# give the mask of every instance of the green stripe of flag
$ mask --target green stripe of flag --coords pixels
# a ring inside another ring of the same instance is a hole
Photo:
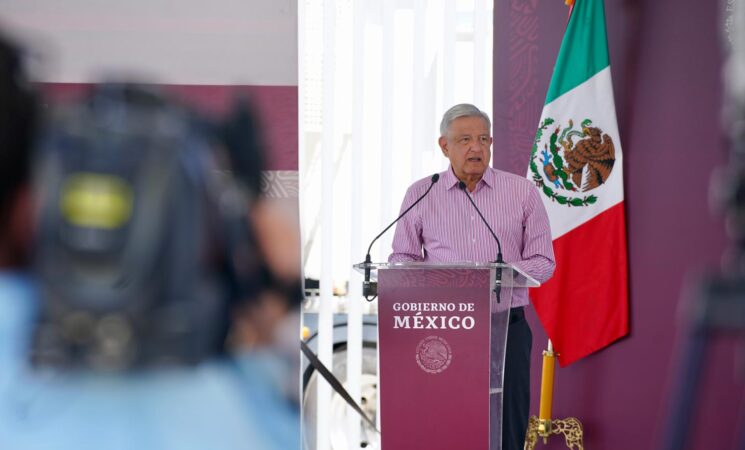
[[[545,104],[549,104],[558,97],[579,85],[609,65],[604,8],[603,0],[576,0],[559,52],[546,99]]]

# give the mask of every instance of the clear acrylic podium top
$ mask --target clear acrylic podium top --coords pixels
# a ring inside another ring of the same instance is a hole
[[[540,286],[539,282],[518,268],[510,264],[489,262],[490,263],[458,262],[435,263],[433,262],[403,262],[381,263],[367,263],[363,262],[353,266],[357,271],[364,274],[369,268],[371,280],[377,280],[377,271],[381,269],[430,269],[451,270],[474,269],[495,270],[502,269],[500,284],[504,287],[523,287],[527,288]]]

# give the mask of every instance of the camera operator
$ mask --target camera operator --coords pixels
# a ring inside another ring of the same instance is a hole
[[[241,236],[244,230],[253,242],[232,248],[230,238],[220,251],[208,246],[197,262],[174,259],[170,254],[184,255],[189,245],[165,245],[165,264],[147,269],[123,260],[119,253],[141,255],[162,246],[159,238],[171,239],[189,224],[163,214],[165,227],[153,227],[151,214],[130,214],[149,223],[143,230],[161,230],[164,234],[127,240],[119,223],[129,217],[129,189],[116,178],[81,171],[83,178],[68,177],[55,192],[43,192],[33,206],[30,179],[38,110],[36,98],[24,73],[19,51],[5,39],[0,37],[0,448],[4,449],[290,449],[300,447],[298,410],[279,380],[297,378],[292,359],[277,353],[278,339],[297,302],[300,260],[294,237],[297,233],[265,199],[242,203],[241,219],[229,227],[228,235]],[[126,114],[132,104],[113,95],[94,96],[94,102],[112,102],[116,114]],[[102,282],[119,263],[130,271],[111,286]],[[231,274],[230,301],[223,301],[222,271]],[[104,203],[90,194],[91,183],[106,184]],[[58,227],[61,219],[95,229],[81,233],[67,225]],[[161,283],[160,275],[169,275],[172,266],[188,268]],[[109,209],[108,216],[86,210],[91,203]],[[162,285],[178,291],[173,298],[152,287]],[[62,198],[59,209],[51,208],[47,202],[57,194]],[[158,192],[149,190],[134,201],[150,201]],[[218,269],[201,278],[205,260]],[[37,265],[31,270],[31,249],[35,238]],[[84,128],[98,119],[94,115],[76,123]],[[57,181],[53,177],[41,179],[42,190]],[[257,186],[243,170],[243,185]],[[62,147],[74,141],[61,136]],[[152,117],[162,119],[160,106]],[[138,292],[133,298],[116,294]],[[49,166],[68,167],[55,160]],[[137,141],[148,144],[153,135]],[[223,348],[229,335],[230,350]],[[39,238],[32,235],[35,222]],[[41,219],[34,222],[34,208]],[[186,211],[193,206],[187,197]],[[205,206],[201,213],[214,212]]]

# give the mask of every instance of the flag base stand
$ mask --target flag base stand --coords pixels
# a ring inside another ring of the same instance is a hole
[[[524,449],[527,450],[533,450],[537,443],[539,437],[543,438],[544,444],[547,444],[548,440],[551,435],[556,435],[563,434],[565,439],[566,446],[570,449],[584,450],[583,443],[583,430],[581,422],[577,418],[571,417],[564,419],[540,419],[535,416],[530,416]]]
[[[551,341],[549,339],[547,348],[543,353],[543,360],[539,416],[530,416],[524,447],[524,450],[533,450],[540,436],[546,445],[551,435],[563,434],[567,447],[571,449],[584,450],[583,443],[583,430],[581,422],[575,416],[564,419],[551,419],[551,412],[553,400],[553,384],[555,364],[557,355],[554,351]]]

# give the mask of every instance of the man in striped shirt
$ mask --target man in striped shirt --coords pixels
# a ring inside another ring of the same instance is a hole
[[[451,163],[426,197],[398,222],[393,241],[393,252],[389,257],[390,262],[418,261],[433,262],[494,262],[498,252],[497,243],[465,195],[469,195],[501,241],[504,261],[513,265],[542,283],[548,280],[553,273],[555,265],[549,221],[537,188],[526,178],[489,167],[491,152],[491,123],[487,114],[470,104],[458,104],[444,114],[440,128],[439,147]],[[529,302],[527,288],[513,289],[513,297],[505,361],[502,440],[504,449],[522,450],[528,421],[530,394],[530,354],[532,343],[532,333],[524,317],[523,309]],[[407,208],[430,187],[431,176],[410,185],[403,202],[401,211]],[[465,182],[467,193],[459,188],[460,181]]]

